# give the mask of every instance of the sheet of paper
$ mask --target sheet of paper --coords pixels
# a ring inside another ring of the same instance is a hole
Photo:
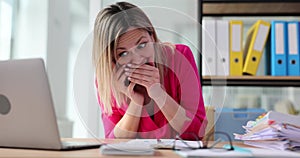
[[[152,146],[151,147],[150,142],[146,142],[140,141],[138,143],[134,143],[129,141],[130,142],[125,142],[117,143],[102,145],[100,148],[100,150],[101,154],[106,155],[152,155],[154,154],[154,150]]]
[[[286,157],[291,158],[295,157],[299,158],[300,157],[300,153],[289,151],[273,150],[257,148],[249,148],[251,151],[253,156],[256,157],[270,157],[275,158],[273,157],[288,158]]]
[[[156,149],[172,149],[174,145],[174,139],[135,139],[127,142],[128,144],[143,145],[149,145]],[[189,148],[188,146],[192,147],[195,148],[200,147],[204,146],[203,145],[202,141],[186,141],[186,139],[183,143],[183,141],[177,140],[176,143],[176,148],[179,149]],[[186,145],[185,143],[189,144],[187,145],[189,146]]]
[[[198,157],[257,157],[264,158],[268,157],[272,158],[276,157],[280,158],[287,157],[291,158],[295,157],[299,158],[300,157],[300,153],[289,151],[273,150],[257,148],[244,148],[244,150],[225,151],[221,152],[217,152],[211,149],[201,149],[197,150],[181,151],[176,151],[176,153],[183,157],[191,158]]]
[[[245,141],[244,143],[248,145],[254,146],[267,149],[271,149],[275,150],[273,149],[280,150],[285,150],[289,148],[289,141],[287,140],[283,141]]]
[[[252,153],[250,152],[245,152],[229,151],[225,151],[225,150],[221,152],[220,151],[216,151],[212,149],[200,149],[198,150],[179,151],[176,151],[176,153],[183,157],[191,158],[196,157],[251,157],[252,155]]]

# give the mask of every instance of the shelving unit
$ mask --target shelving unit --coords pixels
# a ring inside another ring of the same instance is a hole
[[[216,123],[215,130],[223,131],[230,134],[233,140],[232,133],[239,133],[238,130],[241,130],[242,125],[232,128],[234,125],[243,123],[244,126],[248,120],[255,120],[256,116],[250,111],[259,109],[268,111],[271,110],[283,112],[290,111],[293,105],[296,100],[297,91],[293,88],[286,88],[289,87],[300,87],[300,76],[264,76],[263,70],[256,76],[202,76],[202,70],[200,67],[200,76],[203,88],[204,104],[208,107],[222,109],[222,112],[215,112],[214,116]],[[199,0],[198,12],[200,25],[202,26],[203,19],[229,20],[243,20],[244,24],[244,38],[249,26],[252,26],[254,21],[261,19],[266,21],[286,19],[300,19],[300,0]],[[234,117],[242,113],[247,115],[247,117],[243,118]],[[199,39],[202,39],[202,30],[200,30]],[[199,44],[202,51],[202,40],[200,40]],[[200,65],[202,65],[202,56],[200,56]],[[239,112],[239,110],[246,110],[243,112]],[[261,63],[261,68],[264,63]]]
[[[231,16],[239,17],[240,16],[278,16],[300,16],[300,0],[243,0],[199,0],[198,9],[199,21],[201,25],[204,16],[210,17]],[[241,76],[237,77],[229,76],[202,76],[202,70],[200,69],[200,73],[201,81],[203,86],[209,86],[213,85],[218,86],[257,86],[278,87],[282,86],[289,87],[300,87],[300,77],[281,76],[283,77],[265,76]],[[199,39],[202,39],[202,35],[200,30]],[[202,48],[202,44],[203,43],[199,42],[200,48]],[[202,59],[200,56],[200,63]]]
[[[225,77],[219,76],[203,76],[202,80],[203,85],[223,86],[225,85],[230,86],[250,86],[269,87],[290,87],[288,86],[295,87],[300,87],[300,76],[298,77],[294,77],[286,76],[288,77],[261,76],[223,76]]]

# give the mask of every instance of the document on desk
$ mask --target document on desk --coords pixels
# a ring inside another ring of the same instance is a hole
[[[154,141],[144,142],[140,141],[135,143],[131,141],[126,142],[117,143],[102,145],[100,148],[100,150],[101,154],[106,155],[154,155],[154,148],[150,145],[155,142],[152,142]]]
[[[135,139],[125,142],[112,144],[102,145],[100,148],[100,152],[104,155],[153,155],[155,149],[173,149],[175,139]],[[188,146],[193,147],[199,147],[199,144],[202,148],[202,141],[184,141],[185,143],[181,141],[177,140],[176,143],[176,148],[179,149],[186,149],[190,148]]]
[[[279,158],[298,158],[300,157],[300,153],[290,151],[284,150],[286,151],[278,150],[274,150],[258,148],[253,148],[249,149],[251,150],[253,157],[259,157],[263,158],[267,157],[274,158],[278,157]]]
[[[300,157],[300,153],[289,151],[273,150],[258,148],[243,148],[243,150],[242,151],[240,147],[239,150],[227,151],[217,151],[213,149],[204,149],[192,150],[180,151],[176,151],[176,153],[183,157],[189,158],[204,157],[251,157],[264,158],[268,157],[272,158],[276,157],[280,158],[285,157],[293,158],[295,157],[299,158]]]
[[[176,151],[176,153],[183,157],[189,158],[206,157],[252,157],[252,153],[250,152],[246,152],[228,151],[216,151],[212,149],[200,149],[196,150],[188,150]]]
[[[135,139],[133,140],[129,140],[131,141],[126,142],[127,144],[144,145],[149,145],[155,149],[173,149],[175,139]],[[198,147],[202,147],[203,145],[202,141],[192,141],[184,140],[184,144],[182,140],[177,140],[176,143],[176,149],[186,149],[190,147],[196,148]]]

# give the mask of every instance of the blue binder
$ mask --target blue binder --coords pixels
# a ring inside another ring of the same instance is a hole
[[[274,76],[286,76],[287,74],[287,36],[286,38],[287,34],[286,22],[284,21],[272,21],[271,24],[271,75]]]
[[[299,59],[300,61],[299,52],[299,22],[297,21],[289,21],[291,22],[287,22],[287,44],[288,42],[287,51],[287,60],[288,58],[287,67],[287,75],[290,76],[299,76],[300,74],[300,70]]]

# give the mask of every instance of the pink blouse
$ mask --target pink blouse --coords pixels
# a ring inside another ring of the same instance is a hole
[[[163,63],[168,70],[164,75],[164,88],[167,93],[181,106],[186,110],[186,116],[191,119],[185,122],[183,129],[184,132],[180,134],[182,138],[187,139],[194,139],[194,137],[189,133],[193,133],[201,138],[204,136],[205,128],[207,123],[205,110],[202,95],[202,91],[200,83],[199,75],[192,52],[188,46],[180,44],[176,44],[176,50],[173,54],[171,51],[166,51],[165,54],[167,61],[166,63]],[[171,126],[168,121],[158,107],[154,105],[154,116],[150,117],[146,109],[143,108],[138,130],[137,138],[168,138],[170,139],[175,138],[176,132]],[[114,104],[112,108],[113,113],[110,115],[102,113],[102,118],[104,126],[106,138],[114,138],[114,127],[123,116],[125,113],[128,105],[124,105],[120,108],[116,108],[116,102],[117,101],[113,100]],[[104,111],[100,100],[98,94],[98,100],[102,111]]]

